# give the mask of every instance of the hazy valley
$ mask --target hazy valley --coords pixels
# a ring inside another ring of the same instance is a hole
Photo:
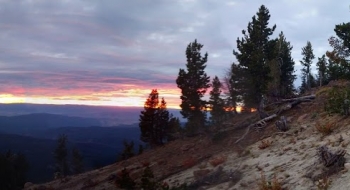
[[[63,134],[67,135],[68,141],[68,149],[70,150],[74,147],[78,148],[81,152],[84,159],[85,170],[89,170],[114,163],[117,159],[119,154],[123,148],[123,140],[134,141],[136,147],[141,144],[140,137],[140,132],[138,124],[138,119],[141,108],[104,107],[92,106],[66,105],[14,104],[0,104],[1,115],[0,118],[0,152],[3,153],[9,150],[15,153],[20,152],[24,154],[27,158],[30,166],[27,179],[35,183],[48,181],[53,179],[54,167],[55,162],[53,153],[56,146],[58,137]],[[176,110],[173,110],[174,114],[178,114]]]

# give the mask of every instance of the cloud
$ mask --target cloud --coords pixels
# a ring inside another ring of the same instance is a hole
[[[130,105],[134,100],[141,106],[153,87],[159,89],[160,95],[168,99],[168,105],[178,106],[180,93],[175,83],[179,68],[185,68],[186,61],[185,50],[187,45],[195,39],[204,45],[202,53],[208,52],[209,56],[206,71],[212,78],[216,75],[222,78],[225,72],[235,60],[231,50],[236,49],[236,39],[242,36],[241,30],[245,29],[262,4],[266,5],[271,14],[270,25],[277,24],[273,39],[282,31],[293,47],[292,56],[295,62],[298,76],[300,72],[301,49],[309,40],[312,44],[317,59],[330,49],[327,39],[334,34],[334,25],[347,21],[349,14],[349,3],[344,0],[335,2],[328,0],[321,1],[281,0],[266,0],[261,2],[251,1],[237,1],[161,0],[144,1],[130,0],[103,0],[99,1],[89,0],[63,1],[26,0],[22,1],[1,0],[0,5],[0,94],[27,97],[27,101],[50,98],[56,102],[79,102],[84,104],[102,102],[118,103],[123,101]],[[315,73],[316,58],[312,68]],[[300,78],[295,83],[300,86]]]

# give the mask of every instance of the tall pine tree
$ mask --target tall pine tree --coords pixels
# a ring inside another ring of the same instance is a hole
[[[303,70],[302,68],[302,73],[305,77],[306,83],[306,90],[310,90],[311,86],[311,82],[312,82],[310,77],[311,75],[311,67],[312,61],[315,57],[313,53],[313,51],[311,43],[308,40],[306,46],[302,48],[302,53],[303,57],[301,61],[300,61],[302,66],[304,66]]]
[[[215,76],[212,82],[212,89],[210,92],[210,97],[209,102],[211,110],[210,111],[211,116],[210,118],[210,122],[217,127],[222,123],[225,115],[224,105],[224,101],[221,95],[222,90],[221,92],[222,85],[218,77],[216,76]]]
[[[207,90],[210,86],[210,78],[205,71],[208,54],[206,53],[202,57],[201,50],[203,45],[199,43],[195,39],[195,41],[189,44],[186,49],[186,54],[187,62],[186,66],[187,70],[180,68],[178,77],[176,80],[177,85],[181,90],[182,95],[180,97],[182,102],[180,103],[182,117],[187,119],[186,127],[188,134],[193,134],[197,133],[200,128],[204,127],[206,120],[206,115],[205,111],[206,103],[207,102],[202,99]]]
[[[245,86],[244,94],[243,99],[245,106],[258,108],[258,111],[262,111],[260,106],[264,96],[267,92],[269,80],[271,82],[270,69],[267,62],[273,58],[274,42],[270,40],[270,37],[273,33],[276,27],[276,24],[271,28],[268,26],[270,17],[269,11],[263,4],[257,13],[257,15],[252,17],[252,21],[248,23],[247,31],[243,29],[242,34],[245,36],[241,39],[237,38],[237,52],[235,49],[233,52],[241,67],[246,75]]]
[[[292,96],[295,90],[294,86],[294,82],[296,78],[294,67],[295,63],[291,55],[291,52],[293,48],[290,43],[291,42],[287,41],[282,31],[279,35],[279,38],[275,48],[275,50],[277,54],[277,59],[279,63],[280,75],[280,82],[279,84],[280,96],[284,98],[290,96]]]

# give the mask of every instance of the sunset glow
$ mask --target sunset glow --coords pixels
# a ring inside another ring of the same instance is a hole
[[[147,97],[148,97],[148,94],[135,94],[134,96],[126,97],[119,97],[97,96],[86,96],[82,95],[78,96],[77,95],[71,96],[48,97],[40,96],[17,96],[10,94],[0,94],[0,103],[8,104],[11,103],[23,103],[46,104],[56,104],[61,105],[70,104],[85,105],[108,106],[122,106],[139,107],[143,107]],[[167,102],[167,108],[179,109],[179,100],[175,99],[173,95],[165,95],[164,97]]]
[[[83,105],[124,106],[142,107],[152,89],[158,89],[160,99],[164,96],[168,108],[179,108],[181,91],[177,88],[176,81],[180,69],[185,69],[187,61],[185,52],[187,45],[197,39],[203,46],[201,53],[209,53],[205,71],[212,81],[215,75],[222,79],[232,63],[237,61],[231,51],[237,47],[236,39],[242,37],[242,31],[261,5],[259,1],[243,1],[239,3],[218,3],[202,1],[171,1],[164,3],[153,1],[123,1],[119,0],[99,1],[19,1],[1,0],[0,35],[0,103],[78,104]],[[315,57],[321,57],[329,47],[328,39],[332,32],[335,24],[344,22],[349,13],[348,8],[341,3],[311,1],[306,3],[299,0],[286,2],[273,0],[265,3],[271,13],[271,25],[278,24],[274,36],[283,31],[293,47],[292,56],[294,60],[301,60],[300,50],[305,41],[311,41],[315,49]],[[301,67],[299,61],[295,61],[296,76],[300,75]],[[313,7],[316,11],[309,15],[306,7]],[[187,11],[192,7],[196,7],[196,11]],[[299,77],[295,85],[302,84]],[[204,99],[209,99],[209,89]],[[316,25],[318,28],[316,36],[314,29]],[[237,107],[238,113],[243,108]],[[331,10],[339,10],[334,14]]]
[[[24,98],[18,97],[16,97],[11,94],[0,94],[0,103],[6,103],[4,104],[13,103],[25,103]]]

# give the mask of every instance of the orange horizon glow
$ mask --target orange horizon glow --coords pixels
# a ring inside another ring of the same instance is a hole
[[[72,96],[50,97],[43,97],[39,96],[31,97],[16,96],[11,94],[0,94],[0,103],[5,104],[19,103],[42,104],[66,105],[80,105],[103,106],[109,106],[132,107],[143,107],[146,99],[142,97],[112,97],[97,99],[90,98],[90,99],[83,96]],[[180,109],[179,104],[175,102],[171,101],[170,102],[166,100],[167,102],[167,108]]]
[[[41,104],[64,105],[76,105],[99,106],[132,107],[144,107],[145,102],[147,99],[147,97],[134,96],[126,97],[102,97],[98,98],[89,96],[77,96],[79,95],[71,96],[50,97],[38,96],[29,97],[21,96],[17,96],[10,94],[0,94],[0,103],[3,104],[24,103],[35,104]],[[179,95],[174,95],[165,95],[164,97],[167,104],[167,108],[176,109],[181,109],[179,105],[181,100],[180,101]],[[242,106],[237,106],[236,109],[237,112],[241,112],[243,108]],[[225,108],[226,111],[232,111],[235,109],[233,108]],[[257,110],[252,107],[251,112],[255,112]],[[207,108],[207,111],[210,111],[210,108]]]
[[[99,106],[105,106],[128,107],[144,107],[145,102],[148,98],[140,97],[117,97],[96,99],[84,97],[85,96],[72,96],[50,97],[43,97],[39,96],[31,97],[16,96],[11,94],[0,94],[0,103],[3,104],[24,103],[35,104],[42,104],[65,105],[76,105]],[[165,99],[167,103],[167,108],[176,109],[181,109],[179,105],[180,105],[180,99],[176,96],[170,96],[167,101],[166,96]],[[241,112],[243,108],[242,106],[237,106],[236,109],[237,112]],[[226,111],[233,111],[235,108],[225,108]],[[257,110],[252,107],[251,112],[255,112]],[[207,108],[207,111],[210,111],[210,108]]]

